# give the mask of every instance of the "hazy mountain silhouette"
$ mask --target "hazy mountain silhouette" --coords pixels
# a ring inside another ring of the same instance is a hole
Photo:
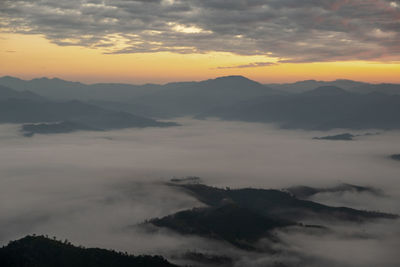
[[[169,117],[195,115],[201,112],[217,107],[233,104],[237,102],[261,96],[277,94],[279,92],[266,87],[259,83],[253,81],[241,76],[229,76],[198,82],[193,82],[171,83],[165,85],[162,90],[155,93],[140,97],[132,102],[134,105],[144,103],[151,111],[153,115],[160,117]]]
[[[255,122],[277,123],[284,128],[295,128],[319,130],[327,130],[335,128],[362,129],[400,129],[400,96],[394,95],[392,96],[378,93],[362,94],[350,93],[336,87],[322,87],[299,94],[295,94],[286,96],[280,95],[265,97],[259,97],[252,100],[242,102],[226,107],[220,107],[202,114],[198,115],[198,118],[217,117],[222,119]]]
[[[15,90],[21,91],[28,90],[52,100],[96,100],[119,101],[129,99],[148,93],[152,92],[160,86],[157,85],[135,85],[116,83],[104,83],[87,85],[79,82],[71,82],[56,78],[51,79],[47,78],[41,78],[33,79],[28,81],[8,76],[0,78],[0,84]]]
[[[332,81],[321,81],[311,80],[301,81],[293,83],[275,84],[266,84],[268,87],[279,90],[292,93],[300,93],[312,90],[319,87],[328,86],[333,86],[338,87],[350,92],[359,93],[365,93],[378,92],[388,94],[400,94],[400,84],[388,84],[390,83],[373,84],[343,79]]]
[[[400,84],[393,84],[384,83],[380,84],[370,84],[360,85],[350,89],[352,92],[361,93],[370,93],[375,92],[382,93],[390,95],[399,95],[400,93]]]
[[[305,96],[309,96],[320,97],[324,96],[326,97],[330,96],[334,97],[342,95],[342,96],[349,95],[351,94],[347,91],[343,89],[336,86],[322,86],[311,90],[307,91],[302,94]]]
[[[38,123],[38,125],[31,124],[23,126],[23,130],[28,136],[34,133],[53,133],[70,132],[78,130],[100,130],[117,129],[135,127],[160,127],[175,126],[178,124],[167,122],[161,122],[148,118],[133,115],[129,113],[112,111],[75,100],[63,102],[49,101],[30,92],[20,92],[4,87],[0,87],[0,123]]]
[[[0,84],[5,84],[18,89],[20,94],[28,94],[22,90],[31,89],[35,94],[53,99],[62,99],[64,103],[73,99],[81,101],[90,101],[91,105],[100,106],[104,109],[134,114],[146,117],[167,118],[181,116],[197,116],[197,118],[216,117],[223,119],[256,122],[276,123],[285,128],[296,128],[326,130],[336,128],[363,129],[371,128],[380,129],[400,129],[400,95],[392,95],[375,92],[362,94],[349,91],[363,91],[354,89],[369,86],[368,92],[375,88],[380,92],[384,92],[390,87],[391,92],[395,92],[398,85],[374,85],[346,80],[339,80],[332,82],[305,81],[292,84],[304,92],[296,94],[288,94],[253,81],[241,76],[228,76],[199,82],[183,82],[160,85],[95,84],[91,85],[54,79],[43,78],[26,81],[10,77],[0,78]],[[87,126],[97,128],[103,128],[95,123]],[[117,117],[121,118],[121,114],[112,118],[107,119],[109,123]],[[124,123],[120,120],[121,125],[127,124],[129,128],[129,123]],[[310,89],[317,85],[323,85],[316,88]],[[86,121],[78,121],[86,125]]]
[[[2,101],[12,99],[24,99],[29,100],[42,101],[46,99],[36,94],[29,91],[17,91],[7,87],[3,86],[0,85],[0,101]]]
[[[2,267],[53,267],[57,266],[62,267],[111,267],[130,267],[134,266],[143,267],[168,267],[176,266],[159,256],[149,256],[143,255],[139,256],[127,255],[129,254],[98,248],[87,248],[74,246],[67,241],[62,242],[42,236],[27,236],[23,238],[12,242],[0,249],[0,262]]]
[[[43,78],[26,81],[11,77],[6,77],[0,78],[0,84],[4,85],[17,90],[28,90],[48,98],[55,100],[75,100],[90,101],[94,104],[107,108],[122,111],[130,112],[141,115],[155,117],[168,117],[194,115],[212,108],[245,100],[255,97],[279,93],[279,91],[270,89],[261,84],[241,76],[229,76],[198,82],[186,82],[170,83],[163,85],[156,85],[152,84],[142,85],[114,84],[96,84],[88,85],[80,83],[64,81],[59,79],[51,79]]]

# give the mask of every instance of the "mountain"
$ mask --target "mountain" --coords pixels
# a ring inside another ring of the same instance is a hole
[[[162,85],[149,84],[145,85],[111,84],[95,84],[89,85],[57,79],[40,78],[26,81],[10,77],[0,78],[0,84],[6,85],[16,89],[21,93],[28,89],[37,95],[54,101],[63,102],[75,100],[87,102],[103,109],[135,114],[143,117],[166,118],[183,116],[218,117],[222,119],[278,123],[281,127],[325,130],[335,128],[366,129],[366,128],[395,129],[400,128],[399,115],[399,95],[393,95],[399,86],[394,84],[375,85],[347,80],[339,80],[331,82],[307,81],[290,84],[269,87],[241,76],[227,76],[198,82],[181,82]],[[299,93],[295,94],[284,93],[289,87]]]
[[[308,91],[315,89],[319,87],[332,86],[341,88],[347,90],[351,90],[352,88],[365,86],[370,84],[366,83],[349,80],[341,79],[342,80],[328,81],[323,81],[309,80],[301,81],[293,83],[275,84],[267,84],[265,85],[271,88],[288,92],[293,93],[300,93]]]
[[[261,238],[271,236],[270,231],[276,228],[284,227],[294,225],[294,223],[284,220],[280,220],[275,218],[262,215],[251,210],[232,203],[216,207],[199,208],[195,208],[191,210],[182,211],[175,214],[164,217],[160,219],[154,219],[149,222],[158,227],[165,227],[183,234],[197,235],[211,238],[226,241],[237,247],[244,249],[254,249],[252,244]]]
[[[271,89],[261,84],[248,79],[242,76],[228,76],[199,82],[187,82],[166,84],[163,89],[155,93],[138,98],[131,103],[135,104],[144,103],[159,117],[170,117],[195,115],[201,112],[217,107],[233,104],[237,102],[261,96],[279,94],[279,92]]]
[[[341,80],[329,81],[321,81],[311,80],[301,81],[293,83],[279,84],[265,84],[269,87],[274,89],[292,93],[301,93],[312,90],[319,87],[328,86],[333,86],[338,87],[350,92],[356,93],[369,94],[367,93],[377,92],[391,95],[395,94],[400,95],[400,84],[388,84],[390,83],[373,84],[342,79]]]
[[[186,192],[193,196],[201,202],[212,207],[217,207],[226,203],[234,203],[240,207],[244,208],[261,215],[281,220],[295,221],[308,220],[324,220],[329,221],[333,220],[346,221],[352,221],[359,222],[382,218],[391,219],[397,218],[399,216],[378,212],[363,211],[345,207],[333,207],[321,204],[316,202],[298,199],[294,195],[289,193],[285,190],[245,188],[243,189],[224,189],[208,186],[201,184],[186,184],[184,185],[174,185],[181,188]]]
[[[69,132],[79,130],[104,130],[137,127],[161,127],[176,126],[177,124],[169,122],[160,122],[152,119],[123,112],[112,111],[76,100],[63,102],[51,101],[29,92],[20,92],[4,87],[0,87],[0,123],[29,123],[21,128],[25,132],[26,136],[30,136],[35,133],[52,133]]]
[[[361,93],[365,94],[375,92],[382,93],[390,95],[400,95],[400,84],[391,84],[383,83],[381,84],[369,84],[359,85],[355,87],[351,88],[351,91],[357,93]]]
[[[30,123],[53,122],[67,121],[68,120],[83,124],[93,128],[106,130],[111,129],[135,127],[168,126],[177,125],[175,124],[160,122],[151,119],[133,115],[128,113],[111,111],[92,105],[78,101],[58,102],[45,101],[43,102],[36,102],[28,100],[11,99],[4,101],[0,101],[0,123]]]
[[[117,111],[123,111],[149,117],[169,117],[193,115],[220,106],[226,105],[260,96],[275,94],[279,94],[279,91],[271,89],[261,84],[241,76],[229,76],[198,82],[186,82],[170,83],[163,85],[156,85],[152,84],[142,85],[114,84],[96,84],[88,85],[80,83],[64,81],[59,79],[51,79],[43,78],[26,81],[10,77],[6,77],[0,78],[0,84],[19,91],[28,90],[45,97],[54,100],[62,101],[71,100],[90,101],[92,104]]]
[[[311,90],[307,91],[302,94],[305,96],[316,96],[314,97],[323,96],[327,97],[331,96],[333,97],[341,95],[349,95],[349,92],[343,89],[336,86],[322,86]]]
[[[389,95],[378,93],[362,94],[350,93],[336,87],[321,87],[313,90],[298,94],[261,97],[246,101],[236,103],[229,106],[216,108],[207,112],[197,115],[198,118],[216,117],[227,120],[233,120],[255,122],[275,123],[284,128],[316,130],[327,130],[336,128],[359,129],[400,129],[400,95]]]
[[[175,266],[160,256],[146,256],[148,255],[135,256],[109,250],[97,248],[86,248],[74,246],[67,241],[62,242],[42,236],[27,236],[23,238],[12,242],[0,249],[0,262],[2,267],[52,267],[56,266],[61,267],[126,267],[130,267],[134,266],[141,267],[171,267]]]
[[[90,100],[95,101],[124,101],[127,99],[131,99],[145,94],[154,92],[156,90],[160,89],[158,85],[135,85],[115,83],[102,83],[89,85],[78,82],[71,82],[56,78],[51,79],[47,78],[39,78],[28,81],[8,76],[0,77],[0,85],[2,85],[18,91],[23,91],[28,90],[42,96],[52,100],[77,100],[86,101]]]
[[[41,101],[45,99],[45,98],[42,97],[29,91],[17,91],[4,86],[1,86],[0,84],[0,101],[2,101],[12,99],[21,99],[37,101]]]
[[[378,219],[398,219],[397,215],[389,214],[380,212],[359,210],[345,207],[333,207],[298,198],[297,196],[307,198],[319,192],[342,192],[346,191],[357,192],[379,192],[371,188],[345,184],[334,188],[322,189],[307,187],[295,187],[283,190],[246,188],[242,189],[223,189],[192,182],[188,180],[186,184],[172,182],[170,186],[176,186],[207,206],[182,211],[160,218],[155,218],[146,222],[155,226],[166,228],[185,235],[195,235],[227,242],[236,247],[247,250],[259,250],[258,243],[261,238],[266,238],[273,242],[280,242],[274,235],[274,230],[290,227],[325,229],[325,227],[316,224],[336,222],[353,222],[360,223]],[[302,221],[312,222],[312,225],[304,225]],[[267,247],[267,252],[274,253],[273,249]]]

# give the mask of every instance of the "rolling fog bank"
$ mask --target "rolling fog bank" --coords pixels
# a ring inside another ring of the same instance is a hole
[[[400,135],[398,131],[382,132],[378,135],[359,136],[353,141],[339,141],[313,140],[312,137],[349,132],[345,129],[326,132],[283,130],[270,125],[262,124],[208,120],[204,121],[182,118],[177,120],[183,127],[134,129],[100,132],[82,132],[54,135],[36,135],[30,139],[21,136],[16,125],[0,125],[0,244],[5,244],[10,240],[34,233],[65,238],[76,244],[102,247],[131,252],[170,255],[182,249],[223,250],[218,242],[190,236],[183,236],[162,230],[151,234],[135,226],[151,218],[164,216],[180,210],[203,205],[193,198],[163,183],[174,177],[197,175],[207,184],[212,186],[238,188],[244,187],[283,188],[295,185],[305,185],[322,187],[345,183],[377,187],[384,191],[385,197],[372,196],[366,193],[318,194],[311,199],[327,204],[382,211],[400,214],[400,185],[398,178],[400,171],[400,163],[388,158],[391,154],[400,153]],[[281,233],[283,238],[293,245],[291,251],[304,257],[326,259],[334,266],[346,263],[350,266],[364,263],[368,249],[374,251],[377,261],[370,263],[382,263],[381,259],[388,259],[386,266],[396,265],[395,254],[390,248],[399,243],[398,222],[372,224],[362,229],[338,225],[332,226],[347,229],[348,236],[333,233],[330,237],[306,239],[300,234]],[[341,260],[329,261],[329,250],[346,258],[346,246],[359,248],[354,258],[347,262]],[[251,257],[242,252],[248,265],[261,265],[271,258]],[[350,238],[355,232],[364,230],[368,235],[364,238]],[[236,249],[223,247],[224,254],[232,253]],[[328,250],[312,250],[326,245],[329,239]],[[372,131],[350,131],[355,134],[363,134]],[[296,255],[292,262],[300,261]],[[315,260],[316,267],[322,262]]]

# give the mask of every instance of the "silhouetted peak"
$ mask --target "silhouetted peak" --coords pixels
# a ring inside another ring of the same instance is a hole
[[[21,79],[16,77],[10,76],[2,76],[4,77],[0,77],[0,80],[7,81],[24,81]]]
[[[293,84],[311,83],[315,83],[319,82],[319,81],[311,79],[309,80],[298,81]]]
[[[341,88],[334,86],[322,86],[304,93],[306,95],[323,96],[336,95],[341,95],[350,93]]]
[[[346,82],[357,83],[357,81],[346,79],[337,79],[333,82]]]
[[[237,75],[232,75],[230,76],[224,76],[213,79],[208,80],[205,82],[209,82],[226,83],[246,83],[259,84],[258,82],[254,81],[243,76]]]
[[[229,76],[223,76],[215,78],[214,80],[220,81],[225,80],[232,80],[249,81],[253,81],[243,76],[239,75],[231,75]]]
[[[78,85],[83,84],[79,82],[67,81],[56,77],[52,78],[44,77],[40,77],[42,78],[36,78],[31,80],[31,82],[41,83],[48,84],[63,84],[70,85],[68,84],[74,85],[72,84]]]

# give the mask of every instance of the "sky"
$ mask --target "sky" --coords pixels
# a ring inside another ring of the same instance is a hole
[[[162,83],[171,81],[198,80],[228,75],[243,75],[261,82],[290,82],[309,79],[325,80],[350,79],[377,83],[384,82],[400,83],[400,2],[388,0],[188,0],[73,0],[66,1],[51,0],[1,0],[0,5],[0,76],[9,75],[27,79],[46,76],[86,82],[97,82]]]

